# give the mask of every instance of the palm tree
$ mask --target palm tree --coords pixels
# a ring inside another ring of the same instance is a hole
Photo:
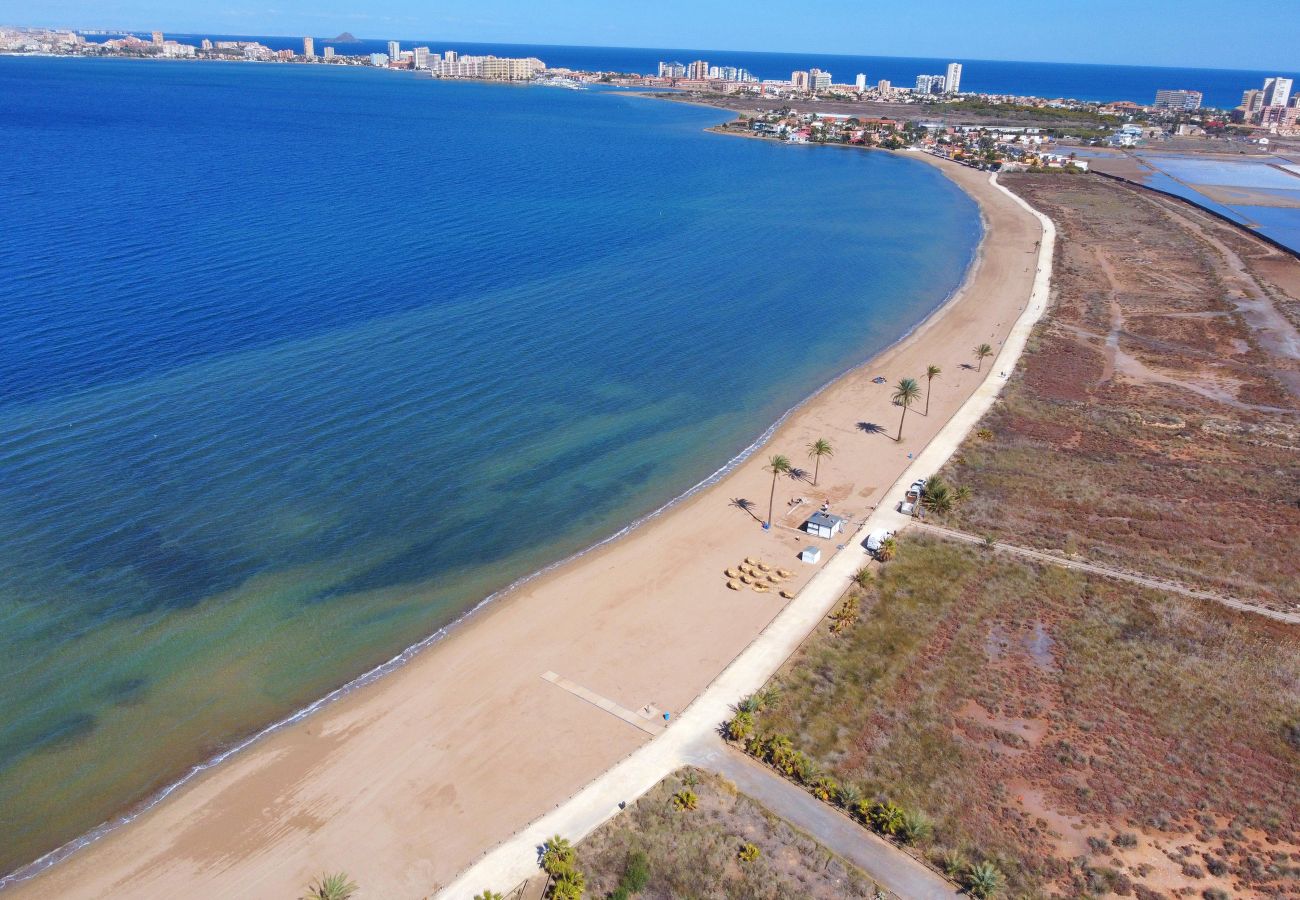
[[[813,484],[815,487],[818,481],[820,460],[823,457],[829,457],[833,456],[833,448],[829,441],[823,438],[819,438],[808,446],[808,456],[814,459],[815,465]]]
[[[970,867],[967,871],[964,881],[968,891],[972,897],[981,898],[988,898],[996,894],[1001,884],[1001,874],[991,862],[986,861]]]
[[[584,873],[574,869],[568,869],[556,876],[551,888],[550,897],[554,900],[580,900],[584,895],[586,886]]]
[[[546,841],[543,846],[543,852],[541,858],[541,866],[548,874],[555,875],[559,872],[570,869],[576,859],[576,852],[569,840],[557,834]]]
[[[897,441],[901,441],[903,424],[907,410],[920,396],[921,390],[915,379],[909,378],[903,378],[896,386],[895,391],[891,399],[903,409]]]
[[[359,889],[357,884],[351,881],[348,875],[344,872],[320,875],[316,880],[309,884],[304,900],[348,900],[356,894]]]
[[[941,375],[942,370],[938,365],[931,364],[927,366],[926,373],[927,382],[926,391],[926,402],[925,415],[928,416],[930,395],[931,391],[931,384],[934,378]]]
[[[897,550],[897,541],[891,536],[881,541],[880,546],[877,552],[878,559],[882,562],[887,562],[891,560],[896,556]]]
[[[982,359],[993,355],[993,351],[989,344],[982,343],[975,347],[973,352],[977,359],[977,371],[982,370]]]
[[[481,893],[474,896],[474,900],[504,900],[503,894],[490,890],[486,890]]]
[[[936,476],[926,485],[922,502],[923,506],[932,512],[943,514],[950,512],[953,506],[953,500],[952,491],[946,483]]]
[[[791,470],[791,464],[788,458],[783,455],[777,454],[770,457],[766,468],[772,472],[772,481],[769,506],[769,515],[764,527],[769,528],[773,520],[774,500],[775,485],[778,476],[787,473]]]

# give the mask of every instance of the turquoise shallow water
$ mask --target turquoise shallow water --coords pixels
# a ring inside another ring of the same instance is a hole
[[[715,472],[814,388],[905,333],[957,287],[980,236],[975,205],[930,167],[899,157],[728,139],[702,133],[718,113],[617,94],[432,82],[381,71],[336,68],[0,58],[0,205],[8,225],[0,250],[0,821],[0,869],[11,869],[148,797],[188,769],[448,624],[494,590],[612,533]]]

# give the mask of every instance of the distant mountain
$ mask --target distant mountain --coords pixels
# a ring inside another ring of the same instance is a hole
[[[333,40],[334,43],[339,43],[358,42],[357,38],[349,32],[345,31],[335,38]]]

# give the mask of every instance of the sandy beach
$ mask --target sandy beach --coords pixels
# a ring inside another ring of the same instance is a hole
[[[531,582],[485,609],[405,667],[266,739],[186,785],[154,809],[4,895],[18,897],[298,896],[308,879],[323,871],[347,870],[369,897],[426,897],[527,822],[550,810],[652,737],[660,711],[682,710],[767,625],[786,603],[776,592],[729,591],[722,571],[751,556],[797,573],[787,590],[798,590],[835,551],[835,544],[795,530],[826,499],[834,513],[858,522],[988,373],[975,371],[971,348],[984,341],[997,348],[1029,297],[1041,229],[1037,219],[989,184],[987,174],[911,153],[910,157],[937,166],[979,202],[986,228],[979,255],[961,291],[908,338],[833,384],[790,416],[763,448],[728,476],[624,537]],[[888,399],[900,377],[922,378],[928,363],[942,366],[926,416],[923,403],[908,413],[902,442],[896,441],[900,412]],[[776,485],[774,529],[762,530],[772,478],[762,467],[771,453],[782,453],[809,473],[805,479],[781,478]],[[820,437],[832,442],[835,456],[822,461],[819,486],[813,487],[806,447]],[[822,563],[811,567],[796,558],[809,542],[822,547]],[[596,697],[632,711],[639,727],[590,701]]]

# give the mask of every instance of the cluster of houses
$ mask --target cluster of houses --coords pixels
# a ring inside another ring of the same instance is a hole
[[[794,110],[780,110],[750,117],[742,117],[724,128],[791,143],[838,143],[899,149],[910,147],[979,168],[1004,170],[1050,168],[1087,170],[1088,164],[1068,152],[1057,153],[1055,139],[1042,128],[1029,126],[948,125],[932,122],[904,123],[893,119],[822,113],[800,113]]]
[[[744,117],[723,127],[747,131],[755,135],[781,140],[791,143],[841,143],[871,146],[905,146],[902,135],[906,125],[894,119],[826,113],[800,113],[794,110],[780,110],[749,118]]]

